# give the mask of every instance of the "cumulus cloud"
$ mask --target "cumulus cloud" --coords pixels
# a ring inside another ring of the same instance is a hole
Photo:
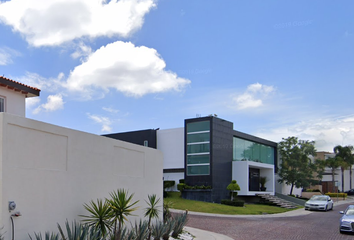
[[[103,110],[108,112],[111,113],[118,113],[119,111],[119,110],[109,107],[102,107]]]
[[[0,49],[0,65],[5,65],[12,64],[13,62],[13,58],[22,55],[19,52],[13,49],[7,47],[3,47],[1,48]]]
[[[263,100],[271,93],[275,91],[275,88],[272,86],[263,85],[259,83],[257,83],[249,85],[244,93],[233,98],[233,101],[236,105],[237,109],[242,109],[255,108],[259,107],[263,105]]]
[[[47,97],[47,101],[46,103],[39,106],[35,109],[33,113],[36,114],[37,114],[42,111],[51,112],[61,109],[63,109],[64,103],[61,93],[56,95],[51,95]]]
[[[90,119],[97,123],[102,125],[101,131],[104,132],[111,132],[112,130],[112,126],[111,128],[112,122],[108,117],[106,117],[95,115],[88,114],[89,119]]]
[[[302,121],[292,125],[285,125],[272,129],[268,130],[264,130],[255,134],[258,136],[278,142],[283,138],[291,136],[295,136],[303,140],[314,140],[316,143],[316,147],[318,151],[333,151],[333,147],[337,145],[353,145],[354,141],[354,114],[353,116],[335,117],[319,118],[311,120]]]
[[[51,92],[57,92],[61,90],[65,89],[64,74],[60,72],[56,78],[47,78],[43,77],[36,73],[28,72],[27,71],[26,75],[19,77],[15,78],[20,82],[27,85],[41,89],[42,91]]]
[[[93,38],[101,36],[118,36],[127,37],[136,30],[140,29],[143,24],[145,15],[156,5],[154,0],[112,0],[110,1],[100,0],[13,0],[0,3],[0,21],[8,25],[12,26],[13,30],[21,33],[29,44],[37,47],[42,46],[52,46],[83,37],[88,37]]]
[[[111,88],[112,88],[129,96],[140,97],[146,94],[170,91],[172,90],[179,91],[189,84],[189,80],[179,77],[173,72],[165,70],[166,65],[164,61],[160,56],[155,49],[149,48],[144,46],[138,47],[129,42],[124,42],[118,41],[102,47],[90,55],[86,61],[72,70],[68,78],[66,86],[69,90],[82,93],[82,97],[89,99],[95,97],[100,97]]]

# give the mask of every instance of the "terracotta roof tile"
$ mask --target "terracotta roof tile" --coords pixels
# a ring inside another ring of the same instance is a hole
[[[33,87],[30,86],[16,81],[10,79],[2,76],[0,76],[0,78],[7,80],[11,82],[16,83],[21,85],[32,89],[38,91],[40,91],[40,89]]]
[[[21,92],[22,93],[26,95],[26,97],[32,97],[39,96],[41,90],[37,88],[29,86],[24,84],[10,79],[2,76],[0,76],[0,86],[7,87],[8,89],[12,89],[15,91]]]

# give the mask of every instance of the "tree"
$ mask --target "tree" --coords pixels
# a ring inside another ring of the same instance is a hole
[[[116,240],[120,240],[121,236],[122,227],[128,216],[132,215],[132,212],[136,210],[138,208],[136,207],[132,207],[140,201],[131,202],[134,194],[129,195],[127,190],[122,189],[118,189],[117,191],[110,193],[111,199],[106,199],[106,200],[109,205],[111,209],[111,217],[113,221],[114,229],[114,239]],[[117,225],[118,222],[118,227]]]
[[[158,206],[157,204],[159,203],[160,199],[157,199],[156,194],[152,194],[154,195],[148,195],[148,201],[145,202],[149,205],[147,206],[149,207],[145,208],[145,217],[148,217],[148,223],[149,235],[148,239],[151,239],[151,219],[154,218],[158,218],[159,212]]]
[[[336,155],[336,157],[340,163],[341,170],[342,184],[342,191],[344,191],[344,170],[348,169],[349,167],[350,175],[349,173],[350,182],[349,180],[350,185],[350,189],[352,189],[352,165],[354,164],[353,153],[353,146],[346,146],[336,145],[333,150]]]
[[[290,194],[291,196],[294,187],[300,188],[301,187],[306,188],[312,183],[316,181],[312,174],[316,171],[316,164],[312,163],[310,157],[311,156],[316,156],[315,141],[299,141],[297,137],[289,137],[282,140],[278,145],[279,152],[281,159],[280,167],[279,172],[279,178],[278,182],[288,184],[286,185],[291,185]]]
[[[229,189],[231,193],[231,201],[233,201],[233,195],[234,191],[240,190],[240,186],[238,185],[236,180],[232,180],[231,182],[227,187],[228,191]]]
[[[334,157],[330,158],[329,157],[326,161],[325,159],[325,166],[330,168],[331,169],[332,181],[332,192],[335,192],[335,187],[334,180],[335,170],[340,166],[340,162]]]

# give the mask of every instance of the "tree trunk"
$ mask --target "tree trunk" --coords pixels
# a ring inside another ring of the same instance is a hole
[[[342,192],[344,192],[344,170],[342,167],[341,171],[341,175],[343,176],[341,176],[342,182]]]
[[[334,177],[335,173],[334,169],[332,169],[332,191],[334,194],[335,190]]]
[[[350,167],[350,189],[352,189],[352,164]]]
[[[294,186],[293,182],[291,185],[290,194],[291,196],[293,191]]]

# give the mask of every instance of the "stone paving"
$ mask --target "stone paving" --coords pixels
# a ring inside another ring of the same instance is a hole
[[[340,216],[339,211],[344,210],[350,203],[354,204],[351,200],[339,203],[335,203],[333,211],[324,212],[316,211],[306,211],[303,209],[293,211],[286,214],[251,216],[224,216],[190,213],[187,226],[217,233],[225,235],[236,240],[261,240],[305,239],[329,239],[333,240],[346,239],[354,239],[354,235],[346,234],[340,234],[338,229]]]

